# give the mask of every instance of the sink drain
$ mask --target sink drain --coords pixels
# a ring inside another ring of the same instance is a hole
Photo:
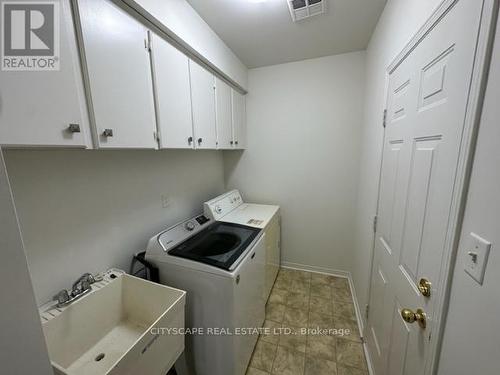
[[[105,354],[103,353],[98,354],[95,358],[95,361],[98,362],[102,360],[105,356]]]

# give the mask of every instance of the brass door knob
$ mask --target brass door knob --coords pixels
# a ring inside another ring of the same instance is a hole
[[[430,281],[425,278],[421,278],[419,282],[418,288],[421,293],[424,297],[430,297],[431,295],[431,289],[432,285]]]
[[[401,310],[401,315],[404,321],[411,324],[417,321],[421,328],[425,329],[426,327],[426,322],[427,318],[425,312],[421,309],[417,309],[415,313],[411,310],[406,308]]]

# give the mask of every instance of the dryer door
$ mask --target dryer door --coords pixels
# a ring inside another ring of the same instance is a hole
[[[234,314],[235,330],[239,329],[258,328],[262,327],[265,317],[265,301],[264,297],[265,265],[266,254],[265,249],[265,235],[263,234],[256,243],[252,249],[241,263],[236,272],[236,285],[234,289]],[[258,338],[258,334],[254,332],[242,332],[234,335],[235,363],[235,375],[244,375],[256,342]]]

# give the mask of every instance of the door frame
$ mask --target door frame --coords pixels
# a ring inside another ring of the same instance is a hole
[[[482,0],[482,9],[469,92],[455,180],[450,211],[450,219],[448,225],[441,269],[441,278],[436,297],[434,338],[431,342],[425,370],[426,375],[437,374],[439,359],[451,292],[453,272],[457,259],[457,254],[473,160],[490,64],[492,48],[499,8],[499,0]],[[385,97],[384,112],[387,108],[389,80],[391,74],[420,43],[459,2],[468,0],[443,0],[422,26],[407,43],[387,67],[385,74]],[[368,303],[370,303],[376,234],[374,230],[371,253],[370,272],[370,283],[368,287]],[[377,204],[375,217],[378,217],[379,211],[381,172],[383,160],[383,152],[381,152],[377,193]],[[383,133],[382,151],[386,136],[385,127]],[[366,346],[365,351],[370,362],[370,352]]]

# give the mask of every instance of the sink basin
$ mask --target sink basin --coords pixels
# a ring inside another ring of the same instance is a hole
[[[149,282],[123,273],[118,275],[109,272],[104,275],[103,281],[92,285],[93,291],[86,296],[63,308],[51,308],[41,313],[43,330],[45,336],[54,373],[78,375],[83,374],[139,374],[164,375],[184,350],[184,338],[182,334],[167,334],[166,328],[183,329],[184,325],[185,292],[180,290]]]

